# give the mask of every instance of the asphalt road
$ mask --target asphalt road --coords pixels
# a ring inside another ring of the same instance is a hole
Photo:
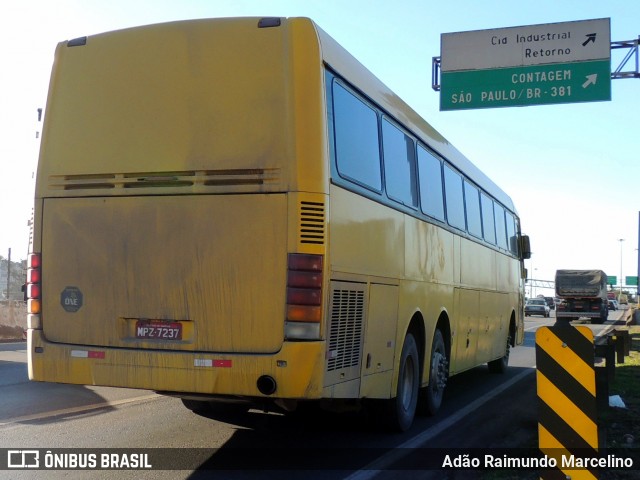
[[[554,324],[555,318],[527,317],[525,345],[512,350],[509,371],[503,375],[491,375],[485,365],[451,378],[443,407],[436,417],[419,417],[410,431],[403,434],[381,433],[372,426],[371,418],[361,414],[316,414],[293,416],[251,410],[248,415],[234,416],[203,417],[186,410],[178,399],[163,397],[147,391],[28,382],[25,343],[0,344],[0,449],[79,449],[130,448],[140,452],[153,448],[153,461],[165,468],[182,468],[178,470],[26,471],[0,471],[0,478],[168,478],[288,478],[347,478],[354,480],[397,478],[433,478],[434,472],[393,470],[409,452],[424,448],[462,448],[501,447],[523,441],[535,426],[535,330],[541,326]],[[611,326],[611,322],[593,326],[596,333]],[[611,321],[623,312],[612,312]]]

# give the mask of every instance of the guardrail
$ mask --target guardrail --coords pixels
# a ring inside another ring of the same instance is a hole
[[[631,342],[631,338],[629,334],[628,324],[638,323],[639,310],[629,310],[624,319],[624,326],[614,328],[604,336],[599,339],[595,345],[595,351],[596,363],[595,367],[596,379],[596,396],[598,408],[606,408],[609,404],[609,385],[615,380],[615,369],[616,363],[624,363],[624,357],[630,355]],[[600,364],[604,361],[604,365]]]

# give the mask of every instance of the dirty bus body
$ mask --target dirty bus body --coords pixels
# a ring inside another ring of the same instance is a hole
[[[182,397],[189,408],[215,408],[212,400],[248,399],[291,409],[300,401],[319,400],[333,408],[367,398],[385,406],[383,417],[392,428],[408,429],[420,400],[431,413],[438,409],[448,376],[487,362],[495,372],[506,369],[509,347],[523,342],[523,257],[528,256],[528,239],[520,235],[519,221],[510,198],[324,32],[308,19],[245,18],[187,21],[141,27],[62,42],[56,49],[37,176],[34,235],[29,273],[29,375],[32,380],[148,389]]]
[[[608,315],[607,280],[606,274],[601,270],[557,270],[555,280],[556,294],[561,300],[556,311],[557,318],[563,318],[571,320],[583,317],[590,318],[592,323],[604,323]]]

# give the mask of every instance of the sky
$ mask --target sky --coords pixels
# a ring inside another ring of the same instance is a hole
[[[4,45],[0,73],[0,255],[6,258],[11,247],[13,261],[26,258],[28,252],[29,220],[33,204],[34,180],[42,125],[37,121],[37,108],[44,108],[55,47],[59,41],[135,26],[185,19],[243,16],[309,16],[395,92],[512,197],[521,218],[522,231],[531,237],[533,256],[526,264],[532,279],[553,280],[557,268],[600,269],[618,277],[637,275],[640,196],[640,133],[637,120],[640,109],[640,79],[612,80],[612,100],[601,102],[440,112],[439,93],[431,88],[432,58],[440,55],[440,34],[540,24],[611,18],[611,41],[633,40],[640,35],[640,2],[625,0],[517,0],[455,0],[447,2],[426,0],[155,0],[26,0],[19,2],[4,2],[0,8],[0,45]],[[612,68],[616,69],[626,51],[612,53]],[[633,62],[623,70],[634,70]]]

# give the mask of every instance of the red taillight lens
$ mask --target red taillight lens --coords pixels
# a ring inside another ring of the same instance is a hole
[[[27,312],[30,314],[39,314],[41,310],[41,258],[40,254],[33,253],[28,256],[28,262],[26,292],[28,301],[27,302]]]
[[[30,268],[40,268],[41,266],[41,258],[40,254],[34,253],[30,254],[29,254],[28,258],[27,267]]]
[[[289,254],[288,259],[288,266],[289,270],[302,271],[311,271],[322,272],[323,264],[323,255],[303,254]]]
[[[322,288],[322,273],[310,272],[293,271],[289,270],[288,273],[287,285],[290,287],[307,288]]]
[[[292,305],[311,305],[320,306],[322,298],[322,293],[321,289],[304,289],[287,287],[287,304]]]
[[[40,288],[40,284],[28,284],[27,287],[27,298],[30,299],[37,299],[41,297]]]
[[[287,286],[287,320],[302,322],[319,322],[321,318],[322,290],[323,280],[323,256],[308,254],[289,254],[288,259]]]
[[[39,269],[35,269],[29,268],[27,271],[27,284],[31,284],[38,283],[41,281],[40,275],[40,271]]]

